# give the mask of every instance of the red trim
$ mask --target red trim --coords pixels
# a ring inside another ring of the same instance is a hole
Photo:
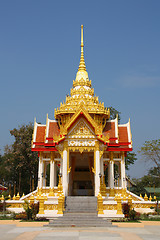
[[[33,142],[34,145],[38,145],[43,146],[44,144],[44,142]]]
[[[53,138],[48,138],[47,136],[46,140],[53,140]]]
[[[121,142],[117,143],[108,143],[108,146],[113,146],[111,147],[116,146],[118,146],[116,147],[121,146],[126,146],[131,144],[131,142]]]
[[[115,137],[117,138],[109,138],[109,140],[117,140],[119,138]]]
[[[105,150],[110,151],[127,151],[125,152],[129,151],[132,151],[132,148],[108,148]]]
[[[119,142],[119,145],[123,145],[122,146],[126,145],[130,145],[132,143],[130,142]]]
[[[44,151],[42,152],[47,151],[59,151],[55,148],[32,148],[31,151]]]
[[[40,146],[55,146],[55,143],[46,143],[42,142],[44,143],[35,142],[32,144]]]
[[[55,143],[45,143],[44,146],[49,146],[47,147],[51,146],[49,147],[54,146],[55,146]]]
[[[108,146],[115,147],[117,147],[121,145],[117,143],[116,143],[108,143]]]

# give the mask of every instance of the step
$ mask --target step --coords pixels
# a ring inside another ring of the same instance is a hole
[[[111,221],[106,218],[99,218],[97,212],[97,198],[95,197],[77,197],[70,196],[65,198],[65,209],[64,214],[62,217],[58,217],[50,218],[49,225],[47,226],[52,227],[108,227],[112,226]]]
[[[60,217],[56,219],[50,219],[50,222],[65,221],[85,221],[86,222],[91,221],[89,222],[95,221],[99,222],[102,221],[100,222],[104,221],[107,222],[105,221],[110,221],[108,219],[98,218],[100,217],[94,218],[85,218],[87,219],[83,218],[68,218]]]
[[[101,224],[103,223],[97,224],[98,223],[92,224],[86,224],[82,223],[84,224],[76,223],[70,224],[64,223],[66,224],[50,224],[46,226],[49,227],[54,227],[52,228],[57,227],[111,227],[112,225],[111,223],[107,223]]]
[[[62,216],[75,216],[79,217],[88,216],[92,216],[90,217],[97,216],[98,215],[97,211],[91,212],[86,212],[88,211],[82,212],[78,213],[80,212],[72,212],[74,213],[70,212],[64,211],[64,215]]]

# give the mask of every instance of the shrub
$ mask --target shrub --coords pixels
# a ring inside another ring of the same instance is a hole
[[[23,212],[16,214],[15,217],[16,220],[21,220],[19,219],[23,220],[27,220],[27,216],[26,212]]]
[[[129,211],[129,216],[130,220],[139,220],[140,218],[140,213],[135,211],[134,209],[133,209]]]
[[[3,212],[3,204],[0,200],[0,212]]]
[[[24,205],[23,203],[23,207],[27,216],[27,220],[35,220],[36,216],[37,212],[38,214],[39,208],[39,203],[33,204],[30,205],[28,201],[25,201]]]
[[[129,218],[130,206],[128,203],[123,203],[122,206],[122,211],[125,216],[125,218]]]

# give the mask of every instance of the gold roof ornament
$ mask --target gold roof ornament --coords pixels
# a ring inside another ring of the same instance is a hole
[[[84,50],[83,35],[83,25],[81,25],[81,55],[79,67],[78,71],[86,71],[86,68],[84,58]]]
[[[66,97],[66,102],[61,103],[59,108],[55,109],[55,119],[58,120],[61,127],[65,125],[69,120],[74,113],[76,113],[78,108],[82,105],[83,105],[85,109],[89,114],[93,114],[92,116],[94,119],[94,115],[98,115],[102,117],[104,119],[109,119],[110,115],[110,111],[105,106],[104,108],[104,103],[99,102],[98,97],[94,94],[94,90],[91,85],[91,80],[89,80],[88,74],[86,70],[86,67],[84,59],[84,51],[83,30],[83,25],[81,25],[81,54],[79,66],[76,76],[75,80],[73,80],[73,86],[70,92],[70,96],[69,93]]]
[[[89,81],[88,74],[86,70],[86,67],[84,59],[84,48],[83,33],[83,25],[81,25],[81,53],[80,62],[77,74],[76,73],[76,78],[74,82],[73,80],[73,88],[77,86],[86,86],[91,87],[91,81]]]

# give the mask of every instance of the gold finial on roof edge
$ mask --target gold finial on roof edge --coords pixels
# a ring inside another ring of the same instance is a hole
[[[84,58],[84,49],[83,34],[83,25],[81,25],[81,54],[79,67],[78,71],[83,71],[81,70],[86,71],[86,68]]]

